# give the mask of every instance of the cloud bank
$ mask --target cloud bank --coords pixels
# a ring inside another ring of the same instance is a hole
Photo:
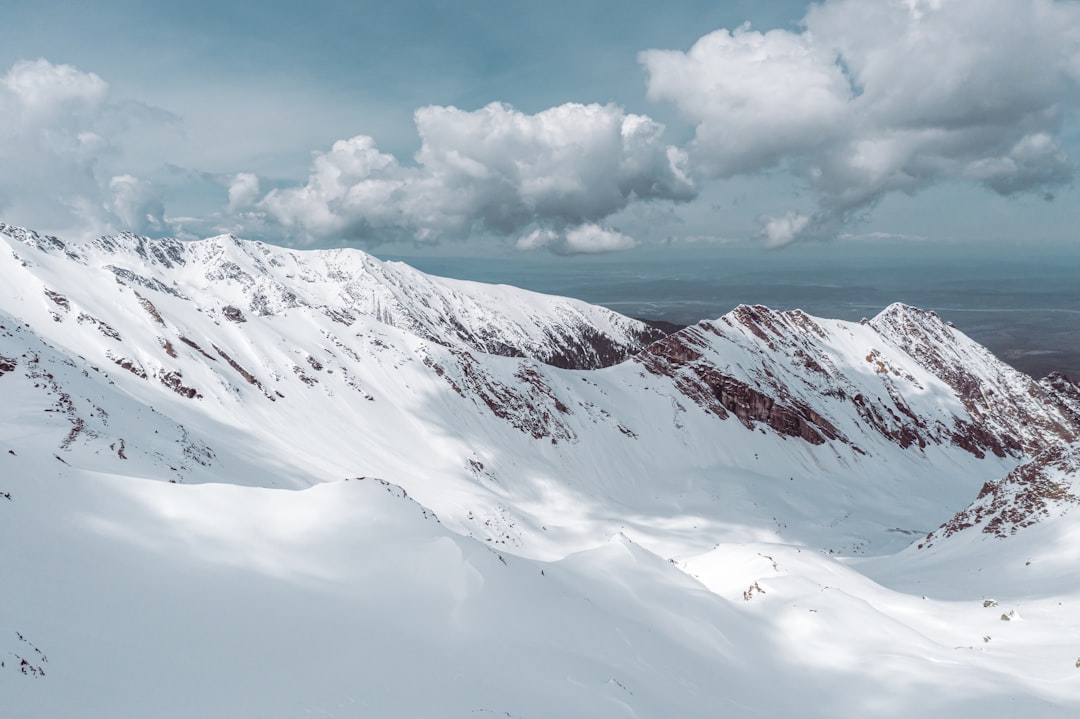
[[[371,137],[359,136],[336,142],[328,152],[316,154],[308,181],[300,187],[272,190],[254,206],[262,217],[311,243],[331,238],[372,240],[407,239],[424,242],[484,232],[508,236],[536,227],[524,246],[570,253],[625,249],[633,242],[624,236],[607,235],[594,224],[638,200],[689,201],[697,192],[686,168],[686,154],[663,141],[663,126],[647,117],[625,113],[619,106],[569,103],[529,115],[495,102],[475,111],[429,106],[415,112],[415,122],[422,144],[413,166],[402,165],[395,157],[380,151]],[[235,183],[230,189],[230,201],[243,193]]]
[[[1080,76],[1080,3],[1043,0],[830,0],[810,7],[800,31],[718,30],[699,39],[688,52],[648,50],[638,56],[648,75],[648,98],[671,103],[695,126],[695,137],[688,149],[694,170],[713,178],[759,173],[778,167],[791,171],[812,189],[819,207],[812,213],[791,212],[763,219],[762,236],[773,247],[802,239],[825,239],[891,192],[914,193],[941,181],[977,182],[1002,195],[1033,191],[1050,197],[1054,188],[1072,181],[1073,169],[1061,145],[1063,101],[1075,92]]]
[[[106,232],[121,230],[189,237],[225,231],[295,244],[402,241],[427,243],[480,236],[505,238],[521,250],[542,250],[565,255],[620,251],[636,247],[635,234],[669,235],[680,222],[694,238],[754,234],[769,246],[849,235],[882,198],[894,193],[915,194],[940,183],[975,184],[1004,197],[1024,193],[1050,198],[1075,177],[1063,126],[1080,93],[1080,0],[825,0],[809,7],[798,29],[760,32],[745,26],[708,33],[686,51],[649,50],[639,53],[650,101],[672,105],[688,123],[694,138],[682,148],[669,144],[659,121],[612,104],[565,103],[530,115],[498,101],[474,110],[432,105],[413,113],[420,149],[408,160],[386,152],[368,135],[355,135],[314,154],[306,177],[260,177],[241,168],[183,168],[175,163],[177,118],[139,103],[116,101],[106,81],[96,74],[42,60],[15,63],[0,79],[0,217],[49,231]],[[755,177],[753,210],[716,200],[729,178]],[[192,217],[167,217],[162,188],[145,178],[159,180]],[[790,192],[789,177],[795,177],[800,191]]]

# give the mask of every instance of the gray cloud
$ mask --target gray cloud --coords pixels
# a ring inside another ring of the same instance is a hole
[[[262,220],[278,225],[285,234],[309,242],[331,239],[409,239],[423,242],[484,232],[510,236],[534,225],[568,239],[573,228],[589,226],[634,202],[654,200],[686,201],[697,195],[695,186],[686,171],[686,155],[663,141],[663,126],[646,117],[627,113],[615,105],[564,104],[529,116],[504,104],[494,103],[475,111],[430,106],[415,112],[416,127],[422,142],[414,167],[403,165],[393,156],[380,151],[371,137],[359,136],[336,142],[328,152],[316,154],[307,182],[300,187],[272,190],[257,205]]]
[[[775,30],[761,34],[745,26],[733,31],[721,30],[702,37],[688,52],[648,50],[638,56],[648,73],[648,94],[652,100],[672,102],[697,129],[688,151],[695,169],[714,178],[754,173],[780,166],[801,177],[816,194],[819,209],[810,215],[792,212],[762,220],[762,236],[770,246],[833,236],[889,192],[914,193],[943,180],[975,181],[1002,195],[1048,191],[1071,180],[1074,170],[1060,144],[1063,104],[1080,79],[1080,4],[1042,0],[1000,0],[991,6],[979,0],[828,0],[809,9],[800,32]]]
[[[111,216],[117,220],[120,227],[141,234],[157,234],[165,229],[164,208],[160,193],[152,184],[131,175],[119,175],[111,178],[108,185],[109,197],[104,206]]]

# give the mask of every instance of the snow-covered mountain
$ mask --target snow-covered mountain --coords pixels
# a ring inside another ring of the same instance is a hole
[[[759,421],[779,433],[819,444],[831,441],[850,445],[859,452],[861,438],[879,436],[902,447],[953,444],[981,457],[987,452],[1003,458],[1077,439],[1077,426],[1067,379],[1061,386],[1042,385],[995,359],[988,351],[942,321],[936,314],[896,303],[871,320],[856,324],[812,318],[801,311],[776,312],[764,307],[741,306],[715,323],[705,322],[653,345],[637,357],[654,373],[672,376],[681,390],[722,419],[732,412],[748,427]]]
[[[634,319],[569,299],[429,276],[356,250],[296,251],[225,236],[188,243],[123,235],[77,244],[0,224],[0,547],[0,585],[14,588],[0,607],[0,699],[19,716],[553,716],[712,716],[722,707],[760,716],[1057,715],[1080,708],[1078,586],[1048,582],[1036,592],[991,581],[953,526],[999,521],[1016,528],[1050,515],[1059,534],[1038,535],[1047,557],[1072,551],[1067,479],[1080,431],[1080,389],[1061,375],[1038,382],[1013,370],[930,312],[895,304],[871,320],[850,323],[748,306],[665,337]],[[1005,642],[985,641],[984,586],[1025,611]],[[1010,552],[1032,553],[1024,532],[1005,533]]]

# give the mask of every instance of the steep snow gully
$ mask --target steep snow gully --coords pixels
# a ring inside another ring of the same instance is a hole
[[[897,304],[858,324],[748,305],[669,335],[602,308],[511,288],[438,278],[352,250],[296,251],[225,236],[189,243],[121,235],[78,244],[0,223],[0,715],[17,717],[443,717],[900,716],[1062,717],[1080,714],[1080,443],[1080,387],[1060,374],[1037,381],[1014,370],[931,312]]]

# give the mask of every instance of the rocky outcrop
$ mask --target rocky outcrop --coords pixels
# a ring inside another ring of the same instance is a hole
[[[222,310],[223,315],[230,321],[238,323],[243,323],[247,321],[241,310],[237,307],[231,305],[227,305]]]
[[[983,486],[975,502],[926,537],[918,548],[928,548],[941,540],[969,529],[975,529],[998,538],[1008,537],[1029,526],[1065,514],[1080,504],[1080,496],[1076,484],[1080,469],[1080,444],[1066,447],[1056,447],[1042,453],[1032,460],[1018,467],[1001,480],[987,483]]]
[[[161,383],[181,396],[191,399],[201,399],[202,395],[197,389],[184,385],[181,371],[174,370],[163,373],[158,377]]]
[[[1078,384],[1062,373],[1054,372],[1038,382],[1040,386],[1073,422],[1075,426],[1080,427],[1080,384]]]

